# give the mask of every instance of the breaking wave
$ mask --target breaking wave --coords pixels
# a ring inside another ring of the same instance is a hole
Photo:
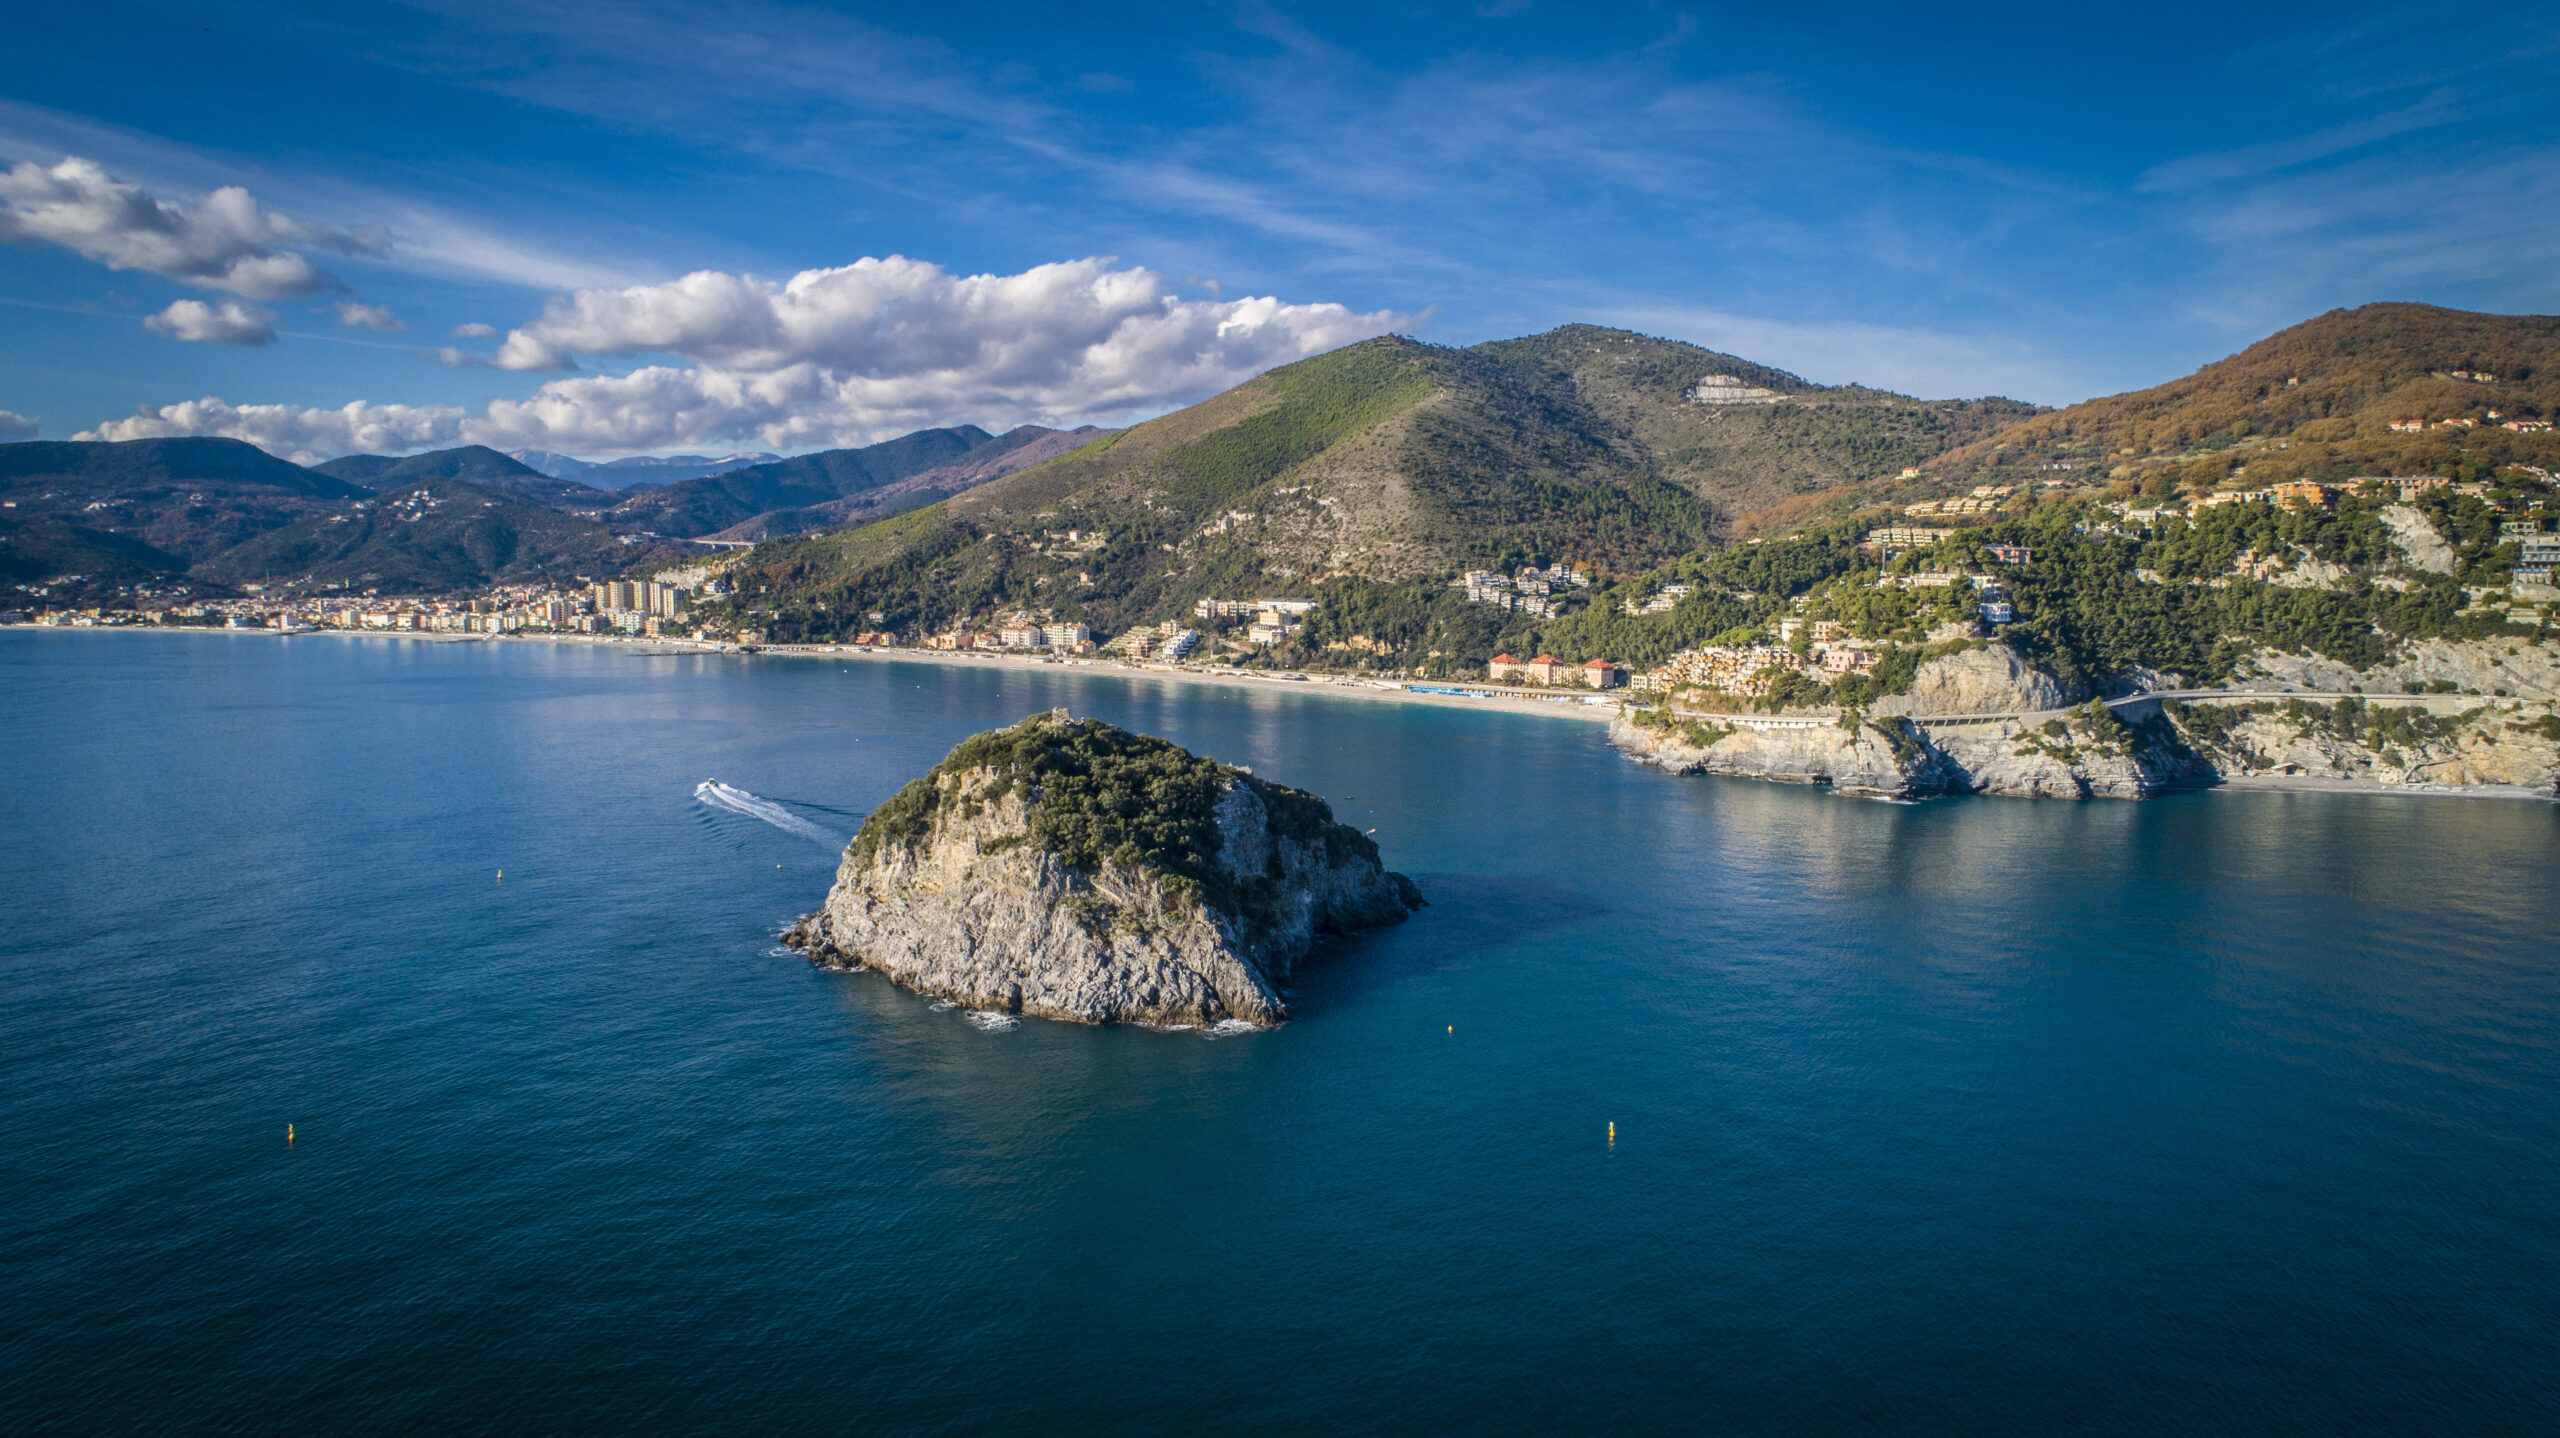
[[[963,1015],[965,1021],[984,1031],[1004,1031],[1019,1028],[1022,1021],[1017,1017],[1006,1014],[971,1009]]]
[[[832,846],[841,846],[845,841],[843,837],[805,819],[780,803],[713,779],[705,779],[693,792],[697,801],[713,809],[754,819],[795,835]]]

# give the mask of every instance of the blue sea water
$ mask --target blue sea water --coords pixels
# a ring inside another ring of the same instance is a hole
[[[1109,677],[828,659],[649,658],[563,645],[16,631],[0,635],[0,1155],[0,1427],[10,1432],[421,1431],[2196,1433],[2493,1433],[2560,1428],[2560,814],[2544,804],[2204,793],[2139,804],[1966,800],[1905,807],[1643,770],[1586,723]],[[1410,924],[1333,950],[1297,983],[1295,1023],[1239,1038],[1028,1022],[992,1032],[869,975],[824,974],[774,950],[774,932],[817,902],[859,817],[966,734],[1062,703],[1328,795],[1432,901]],[[695,796],[706,777],[780,805],[798,832]]]

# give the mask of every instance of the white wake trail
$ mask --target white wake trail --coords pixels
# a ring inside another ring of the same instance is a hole
[[[706,806],[758,820],[789,833],[831,846],[844,844],[843,838],[799,816],[780,804],[739,788],[707,778],[697,786],[693,796]]]

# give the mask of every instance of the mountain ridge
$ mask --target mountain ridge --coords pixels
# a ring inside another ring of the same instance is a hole
[[[831,635],[875,611],[904,624],[938,625],[1009,606],[1036,606],[1112,628],[1182,613],[1193,599],[1344,579],[1404,584],[1474,565],[1565,559],[1611,571],[1645,569],[1730,533],[1732,516],[1772,497],[1827,490],[1933,456],[2036,408],[2007,401],[1923,401],[1855,387],[1820,387],[1776,369],[1690,345],[1591,326],[1567,326],[1544,335],[1450,349],[1390,335],[1272,370],[1219,395],[913,513],[873,525],[761,546],[743,564],[753,594],[738,601],[776,634]],[[1777,396],[1748,406],[1694,403],[1689,391],[1722,374]],[[1062,548],[1053,531],[1086,535]]]

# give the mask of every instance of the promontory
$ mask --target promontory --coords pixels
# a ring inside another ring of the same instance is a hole
[[[966,740],[873,812],[848,846],[824,906],[792,928],[785,941],[823,967],[875,969],[905,987],[968,1007],[1091,1023],[1276,1024],[1288,1016],[1279,989],[1317,940],[1400,922],[1424,901],[1408,878],[1385,870],[1373,840],[1335,819],[1326,801],[1156,739],[1056,710]]]

